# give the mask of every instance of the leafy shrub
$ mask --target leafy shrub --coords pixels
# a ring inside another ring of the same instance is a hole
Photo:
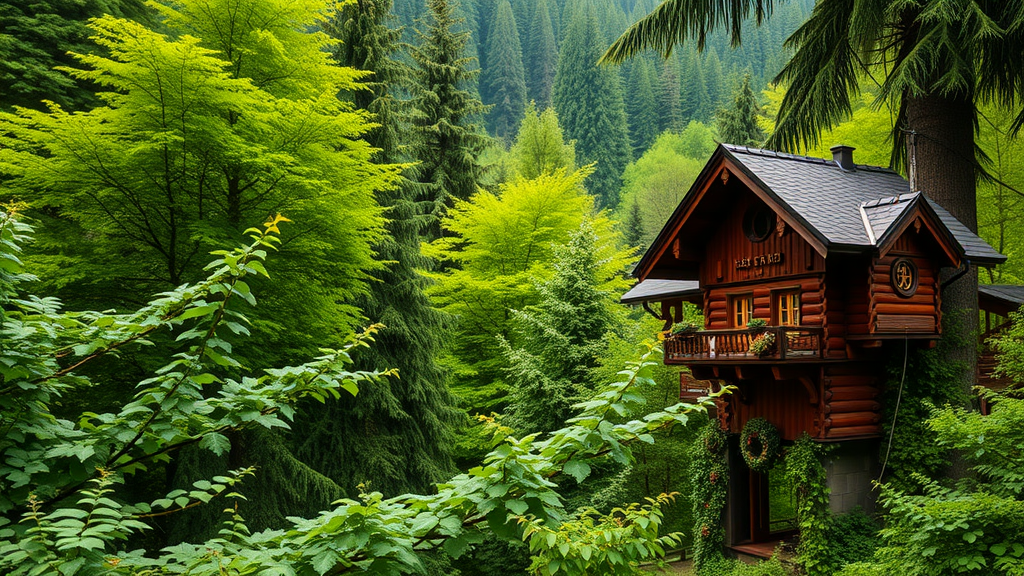
[[[879,545],[879,539],[878,535],[879,527],[876,522],[858,507],[845,514],[833,516],[829,530],[829,540],[834,559],[839,566],[870,560]]]
[[[505,438],[486,457],[483,464],[438,486],[435,494],[385,497],[376,492],[336,501],[333,508],[310,518],[287,518],[288,528],[251,533],[236,505],[235,485],[257,472],[249,468],[194,482],[191,490],[176,490],[151,502],[125,503],[123,479],[187,445],[225,455],[237,432],[286,427],[302,398],[320,400],[358,392],[359,385],[389,377],[391,372],[350,372],[353,352],[368,345],[377,326],[340,350],[322,349],[320,357],[304,365],[262,370],[262,376],[246,376],[224,335],[248,335],[245,318],[231,307],[237,301],[256,303],[245,278],[267,274],[262,261],[277,242],[278,217],[247,233],[254,239],[249,245],[216,252],[207,280],[162,293],[136,313],[64,312],[56,299],[23,294],[20,285],[30,279],[17,256],[31,229],[9,215],[0,214],[0,419],[6,430],[0,438],[0,573],[11,575],[185,573],[202,576],[230,573],[340,574],[351,572],[384,575],[424,572],[421,556],[440,549],[456,558],[490,533],[504,539],[525,541],[540,575],[561,571],[595,575],[628,573],[680,542],[679,534],[661,535],[662,510],[672,499],[666,495],[601,515],[592,511],[574,514],[566,510],[554,479],[588,477],[591,461],[609,458],[624,465],[631,463],[631,444],[655,442],[652,434],[688,422],[691,413],[708,405],[675,404],[638,420],[622,421],[643,406],[636,388],[653,385],[656,347],[617,375],[615,382],[599,388],[566,427],[541,437]],[[174,334],[180,347],[153,376],[140,383],[138,396],[111,413],[83,413],[71,419],[56,419],[51,409],[63,395],[73,395],[94,384],[77,369],[101,357],[116,361],[117,351],[130,350],[156,332]],[[206,505],[222,506],[225,522],[216,539],[148,551],[137,545],[155,518]]]
[[[761,318],[754,318],[749,320],[746,324],[747,328],[753,329],[757,329],[767,327],[768,323],[765,319]]]

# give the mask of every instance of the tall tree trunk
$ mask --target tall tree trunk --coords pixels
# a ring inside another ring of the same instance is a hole
[[[917,188],[948,211],[973,232],[977,233],[976,174],[974,139],[975,107],[968,95],[944,96],[933,93],[925,96],[905,98],[908,128],[917,135],[908,139],[908,168],[913,161]],[[960,361],[963,368],[959,377],[961,390],[969,395],[976,379],[978,324],[978,274],[976,266],[970,266],[969,270],[941,290],[943,317],[954,321],[945,323],[949,329],[943,338],[951,339],[949,350],[951,359]],[[966,473],[962,459],[954,455],[951,471],[953,477],[962,477]],[[947,268],[939,277],[943,284],[961,271]]]

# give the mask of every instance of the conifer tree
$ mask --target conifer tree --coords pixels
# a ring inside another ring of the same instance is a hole
[[[368,480],[373,489],[389,495],[428,491],[431,484],[439,481],[451,470],[449,426],[455,418],[444,374],[436,363],[446,331],[444,316],[431,306],[425,292],[426,280],[416,271],[429,265],[420,252],[423,208],[416,203],[414,185],[406,179],[397,186],[376,191],[377,202],[387,210],[386,237],[373,247],[378,258],[391,264],[376,272],[368,294],[356,302],[369,322],[382,322],[385,326],[374,346],[359,355],[355,366],[366,371],[383,367],[398,368],[399,376],[366,388],[357,396],[306,404],[290,435],[296,456],[354,495],[358,483]],[[408,162],[398,136],[406,131],[407,113],[395,95],[409,86],[411,70],[397,59],[401,31],[389,28],[391,0],[365,0],[344,6],[325,29],[340,42],[335,53],[340,65],[371,72],[364,89],[351,92],[357,106],[374,114],[375,127],[364,138],[378,150],[377,160],[386,163]]]
[[[622,93],[617,71],[610,67],[598,67],[596,63],[603,50],[600,33],[593,10],[580,8],[572,17],[560,54],[553,92],[553,103],[565,130],[567,137],[576,141],[577,151],[581,163],[597,162],[596,169],[589,183],[589,189],[597,198],[600,206],[608,208],[617,204],[620,175],[632,157],[628,138],[628,129]]]
[[[534,9],[527,32],[524,52],[525,68],[529,71],[527,78],[528,97],[542,110],[551,105],[551,94],[557,67],[558,52],[555,37],[555,30],[551,18],[550,0],[535,0]]]
[[[594,384],[593,371],[607,345],[606,334],[614,321],[609,308],[610,295],[599,287],[599,262],[597,254],[597,235],[591,223],[585,220],[580,228],[572,233],[567,244],[554,250],[553,277],[537,287],[539,298],[538,304],[513,312],[513,324],[518,344],[515,348],[502,338],[504,353],[508,362],[507,377],[512,390],[507,423],[523,434],[559,429],[571,413],[570,407]]]
[[[644,241],[644,233],[642,215],[638,199],[634,197],[633,201],[630,204],[630,208],[626,220],[624,237],[628,246],[636,248],[638,254],[642,254],[645,250]]]
[[[542,174],[552,174],[557,170],[564,169],[568,171],[575,170],[575,149],[574,142],[565,142],[562,130],[559,125],[557,116],[552,107],[538,113],[535,104],[531,101],[527,108],[515,143],[510,151],[512,167],[517,175],[528,180],[536,178]]]
[[[632,63],[628,83],[630,98],[626,100],[626,105],[629,128],[634,157],[639,157],[653,143],[659,132],[659,120],[661,115],[656,96],[655,74],[653,65],[647,58],[641,58]]]
[[[682,46],[683,54],[682,76],[681,80],[682,86],[683,117],[688,121],[694,120],[703,121],[707,119],[705,115],[708,99],[708,94],[705,82],[704,75],[699,54],[692,45]]]
[[[723,68],[717,50],[707,50],[706,59],[703,66],[703,76],[707,92],[707,98],[706,105],[704,109],[704,119],[709,119],[715,110],[722,105],[727,97],[727,90],[728,82],[723,72]]]
[[[413,131],[418,136],[413,156],[420,161],[417,180],[423,184],[419,199],[432,203],[430,213],[434,219],[426,235],[435,238],[440,235],[438,220],[457,199],[465,200],[477,191],[482,169],[478,159],[488,140],[473,120],[487,110],[468,88],[478,74],[469,68],[473,60],[463,55],[469,32],[457,33],[453,29],[464,21],[454,16],[454,4],[448,0],[428,0],[429,15],[427,31],[419,31],[420,44],[410,52],[416,65],[413,105],[417,112],[413,119]]]
[[[660,131],[680,131],[683,126],[678,58],[673,55],[664,61],[658,87],[659,119],[659,125]]]
[[[484,102],[489,105],[488,122],[491,132],[498,138],[507,141],[514,137],[519,121],[522,117],[526,101],[526,86],[522,58],[522,50],[515,19],[509,0],[500,0],[490,28],[486,50],[488,66],[482,71],[481,80]]]
[[[761,108],[756,99],[750,85],[750,75],[746,74],[730,108],[722,108],[716,116],[716,125],[720,138],[723,142],[741,145],[756,146],[763,145],[766,135],[758,123],[758,118],[761,114]]]
[[[96,51],[97,46],[89,41],[88,19],[108,14],[129,17],[140,17],[142,13],[142,0],[0,0],[0,100],[0,107],[20,106],[44,109],[43,99],[55,102],[66,108],[81,110],[99,103],[92,92],[96,86],[55,69],[59,66],[74,66],[75,60],[71,53],[88,53]]]

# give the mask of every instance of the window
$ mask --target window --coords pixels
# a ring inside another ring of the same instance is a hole
[[[743,230],[747,238],[752,242],[761,242],[768,238],[775,229],[776,225],[776,214],[765,206],[757,206],[747,210],[744,216],[743,223]]]
[[[781,326],[795,326],[800,325],[800,296],[798,291],[778,293],[776,296],[777,324]]]
[[[735,327],[744,327],[752,317],[753,311],[753,298],[752,294],[732,296],[732,306],[734,323]]]

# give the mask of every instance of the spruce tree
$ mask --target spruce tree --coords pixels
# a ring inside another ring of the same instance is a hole
[[[720,110],[716,117],[716,125],[720,138],[723,142],[741,145],[756,146],[763,145],[766,135],[758,123],[758,118],[761,114],[761,109],[750,86],[750,75],[746,74],[731,107]]]
[[[551,105],[551,94],[557,67],[558,52],[555,37],[555,31],[551,18],[550,0],[535,0],[534,11],[527,31],[524,52],[525,67],[529,72],[526,79],[529,99],[535,102],[540,109],[544,109]]]
[[[490,130],[496,137],[507,141],[514,137],[519,121],[522,117],[526,101],[526,86],[523,66],[521,45],[512,9],[508,0],[502,0],[497,7],[490,30],[486,49],[488,66],[481,73],[482,94],[485,103],[489,105],[488,122]]]
[[[399,376],[364,388],[358,395],[306,405],[291,434],[295,455],[333,480],[351,496],[360,482],[369,481],[371,488],[390,495],[425,491],[451,471],[449,430],[455,415],[442,370],[436,364],[446,332],[445,317],[432,307],[424,291],[426,280],[416,271],[429,265],[421,254],[422,208],[415,201],[415,187],[406,179],[399,186],[376,191],[377,200],[387,211],[386,238],[373,247],[378,258],[391,264],[375,273],[368,293],[356,302],[369,322],[381,322],[386,326],[373,346],[359,355],[355,366],[360,369],[398,368]],[[375,127],[364,138],[379,151],[377,160],[389,164],[409,161],[400,146],[399,134],[405,132],[406,111],[395,96],[409,85],[411,71],[397,59],[401,31],[389,28],[391,0],[365,0],[344,6],[326,28],[339,42],[336,56],[340,65],[371,72],[364,89],[351,92],[357,106],[374,114]]]
[[[75,78],[55,68],[59,66],[72,66],[77,63],[72,53],[84,54],[97,52],[97,46],[89,40],[88,20],[106,14],[128,17],[142,18],[142,0],[0,0],[0,107],[18,106],[45,109],[42,100],[50,100],[66,108],[82,110],[100,103],[93,93],[97,86],[83,79]]]
[[[413,156],[419,161],[417,180],[423,185],[418,198],[431,203],[430,213],[434,219],[425,235],[435,238],[440,235],[439,220],[456,199],[467,199],[476,192],[482,173],[479,157],[489,140],[473,120],[487,109],[468,89],[478,74],[469,68],[473,60],[463,54],[470,33],[457,33],[452,29],[463,23],[463,19],[454,17],[454,4],[446,0],[428,0],[429,15],[427,30],[418,32],[421,43],[410,52],[416,65],[413,104],[416,111],[412,122],[417,141]]]
[[[655,77],[654,67],[648,59],[642,58],[632,63],[628,84],[628,92],[632,95],[626,102],[630,139],[635,157],[639,157],[653,142],[659,133],[659,121],[661,113],[656,96]]]
[[[673,55],[664,61],[658,87],[658,101],[660,113],[659,118],[659,125],[660,131],[680,131],[683,126],[678,58]]]
[[[683,116],[688,121],[694,120],[703,121],[707,120],[706,112],[708,97],[701,60],[698,51],[691,45],[683,46],[682,87]]]
[[[631,159],[631,150],[628,139],[628,129],[621,87],[616,69],[595,65],[604,49],[593,9],[578,8],[573,15],[560,54],[553,92],[553,102],[568,138],[576,141],[577,151],[581,164],[596,162],[596,169],[589,183],[590,191],[597,197],[600,207],[611,207],[617,204],[620,177],[625,166]]]
[[[560,428],[571,413],[571,407],[594,383],[593,372],[606,346],[606,334],[613,323],[608,293],[600,289],[598,271],[600,264],[597,254],[597,236],[591,223],[586,221],[571,235],[566,245],[555,249],[553,267],[554,277],[538,286],[539,304],[512,313],[517,346],[513,346],[503,339],[503,349],[508,363],[507,376],[512,392],[508,423],[519,432],[527,434]]]

